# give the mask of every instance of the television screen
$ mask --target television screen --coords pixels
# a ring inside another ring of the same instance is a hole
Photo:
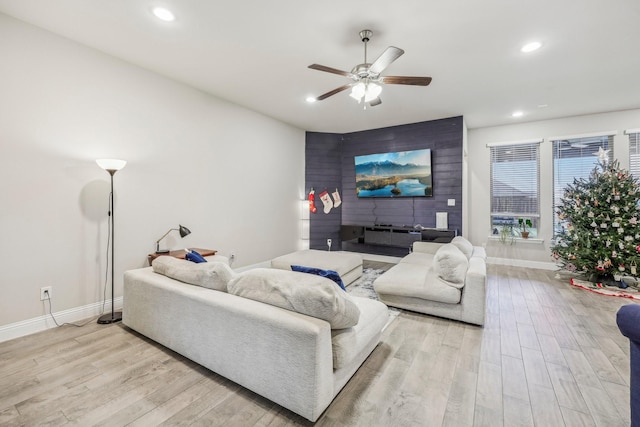
[[[431,149],[422,149],[418,150],[365,155],[355,157],[356,192],[358,197],[408,197],[433,196],[433,189],[431,167]]]

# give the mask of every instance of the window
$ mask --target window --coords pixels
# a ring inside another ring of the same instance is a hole
[[[519,218],[523,221],[530,220],[531,226],[527,228],[530,237],[537,237],[539,210],[539,141],[532,142],[497,144],[489,144],[491,163],[491,234],[496,235],[514,237],[520,237]]]
[[[573,183],[575,179],[588,179],[591,173],[599,163],[599,155],[603,149],[609,162],[613,160],[613,138],[615,132],[606,135],[560,138],[562,137],[552,138],[554,162],[553,164],[554,174],[553,180],[554,184],[553,214],[554,222],[554,235],[561,233],[566,227],[565,221],[560,221],[557,216],[557,209],[568,185]]]
[[[640,179],[640,129],[634,129],[625,131],[629,136],[629,151],[630,155],[629,162],[629,171],[636,179]]]

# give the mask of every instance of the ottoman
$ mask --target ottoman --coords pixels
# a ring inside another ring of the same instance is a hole
[[[318,250],[302,250],[271,259],[271,267],[279,269],[291,270],[291,265],[297,265],[336,271],[340,276],[346,286],[358,279],[362,274],[362,258],[360,254],[350,252],[338,251],[333,252]]]

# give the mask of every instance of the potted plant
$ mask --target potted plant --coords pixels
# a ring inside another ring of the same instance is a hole
[[[499,239],[501,243],[505,244],[509,243],[510,244],[515,244],[514,233],[514,222],[510,221],[503,224],[499,230]]]
[[[529,230],[528,232],[527,227],[532,227],[532,223],[530,219],[519,218],[518,221],[519,226],[520,224],[521,230],[521,234],[522,238],[526,239],[529,235]]]

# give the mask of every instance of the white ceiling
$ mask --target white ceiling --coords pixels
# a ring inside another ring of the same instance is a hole
[[[251,0],[229,1],[205,0],[0,0],[0,11],[73,40],[305,130],[342,133],[463,115],[469,128],[474,128],[601,112],[640,108],[640,0],[549,0],[527,1],[505,0],[371,0],[365,1]],[[406,53],[384,71],[383,75],[431,76],[434,81],[427,87],[386,85],[382,93],[383,105],[365,110],[345,92],[310,105],[304,98],[321,94],[349,82],[348,78],[306,68],[312,62],[348,71],[363,60],[363,45],[357,33],[365,27],[375,32],[367,48],[370,62],[390,44],[404,49]],[[178,17],[172,24],[160,21],[150,13],[153,6],[166,6]],[[540,40],[544,46],[534,53],[522,54],[519,47],[532,40]],[[514,110],[523,110],[524,116],[516,120],[510,116]]]

